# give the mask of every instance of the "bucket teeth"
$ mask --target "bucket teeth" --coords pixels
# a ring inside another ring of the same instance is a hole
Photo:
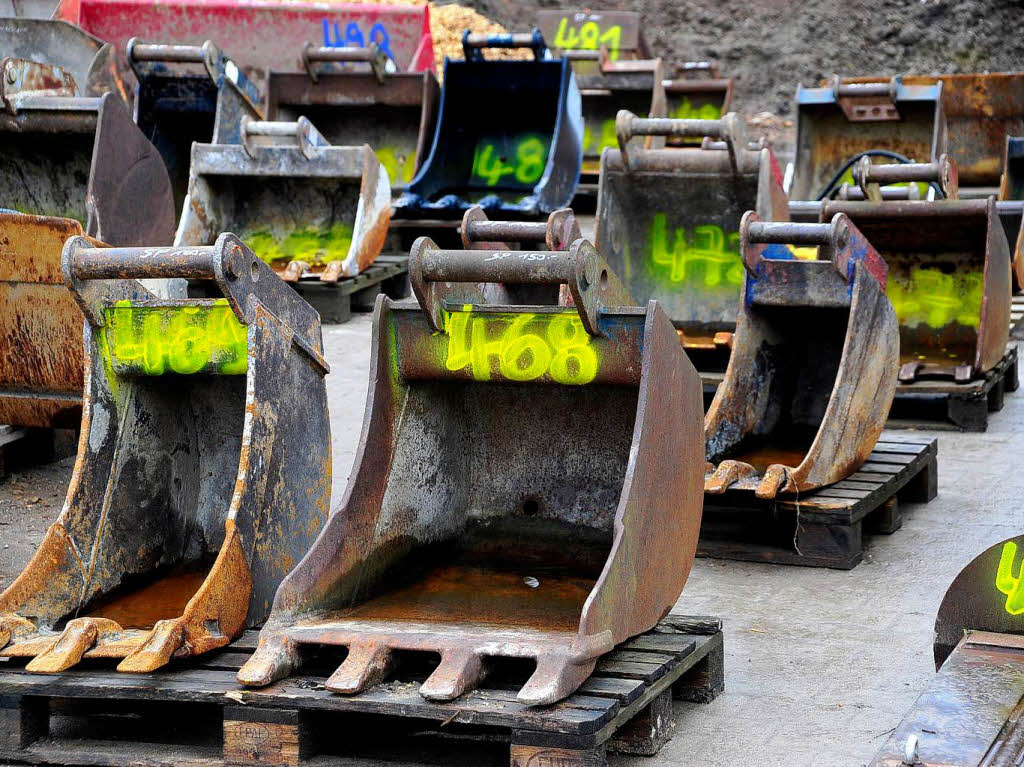
[[[785,489],[789,479],[789,472],[792,470],[781,464],[772,464],[767,469],[755,492],[757,498],[768,500],[776,498],[777,494]]]
[[[330,676],[325,684],[326,689],[336,693],[351,694],[357,693],[375,685],[386,677],[392,666],[393,655],[390,648],[380,643],[350,645],[348,656],[335,672]]]
[[[285,643],[267,643],[261,642],[255,651],[238,672],[237,678],[240,683],[252,686],[265,686],[290,674],[296,664],[293,656]]]
[[[107,619],[86,617],[75,619],[68,622],[63,632],[49,646],[26,665],[25,670],[32,673],[59,673],[77,664],[88,650],[92,648],[101,635],[122,632],[121,626],[115,622]]]
[[[898,378],[899,382],[904,384],[913,383],[920,371],[924,367],[923,363],[916,361],[911,361],[900,366],[898,374]]]
[[[304,261],[295,260],[288,263],[285,269],[280,274],[282,280],[289,283],[297,283],[305,272],[309,269],[309,264]]]
[[[36,627],[28,620],[14,614],[7,614],[5,615],[0,615],[0,649],[6,647],[9,642],[27,637],[32,634],[36,633]]]
[[[184,623],[180,618],[158,621],[144,643],[121,661],[116,670],[123,672],[144,673],[153,671],[167,664],[179,648],[184,644],[185,636]]]
[[[517,695],[518,702],[530,706],[545,705],[553,703],[565,697],[580,686],[592,673],[596,665],[596,659],[579,664],[571,663],[567,656],[538,656],[536,669]]]
[[[332,261],[327,264],[321,275],[320,280],[325,283],[336,284],[343,275],[343,263],[340,261]]]
[[[724,494],[730,486],[739,479],[757,475],[756,469],[748,463],[734,460],[724,460],[714,470],[711,476],[705,479],[704,492],[710,494]]]
[[[484,675],[484,669],[481,656],[473,652],[460,650],[451,650],[443,653],[440,664],[419,689],[425,699],[439,701],[452,700],[476,688],[480,683]]]

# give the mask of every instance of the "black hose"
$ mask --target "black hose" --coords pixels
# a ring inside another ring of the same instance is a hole
[[[858,153],[845,161],[826,185],[821,193],[815,197],[815,201],[821,201],[827,198],[834,190],[843,174],[863,157],[883,157],[895,160],[901,164],[911,164],[914,160],[895,152],[889,150],[875,149]],[[928,185],[935,189],[938,196],[944,197],[941,187],[932,181]]]

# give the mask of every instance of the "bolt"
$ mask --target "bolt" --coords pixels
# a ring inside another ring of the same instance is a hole
[[[14,71],[13,67],[7,67],[6,77],[8,84],[13,84],[16,82],[17,78],[16,72]]]

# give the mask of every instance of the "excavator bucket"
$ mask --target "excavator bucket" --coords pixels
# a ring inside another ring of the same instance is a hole
[[[131,92],[119,67],[114,47],[68,21],[46,18],[14,17],[0,17],[0,56],[27,60],[58,66],[71,75],[78,88],[78,92],[70,95],[99,96],[111,91],[128,104],[131,100]]]
[[[665,92],[667,116],[671,119],[697,119],[712,120],[719,119],[730,111],[734,87],[734,78],[723,78],[715,61],[691,61],[684,63],[678,68],[674,79],[666,79],[663,84]],[[693,143],[693,139],[681,136],[669,136],[666,143],[670,146],[685,146]]]
[[[239,143],[242,118],[264,119],[266,115],[263,92],[209,39],[200,46],[147,44],[133,38],[126,45],[126,57],[138,80],[135,98],[135,120],[142,131],[157,147],[168,169],[174,191],[175,211],[181,212],[188,185],[192,143]]]
[[[670,321],[654,301],[645,308],[622,306],[622,286],[586,240],[577,240],[568,251],[439,251],[427,237],[415,245],[409,267],[418,303],[378,298],[374,319],[371,387],[356,464],[344,497],[313,548],[282,584],[256,651],[238,674],[243,684],[264,685],[290,674],[317,645],[346,645],[347,656],[325,685],[331,692],[356,693],[384,680],[398,650],[439,653],[441,662],[419,689],[424,698],[447,701],[476,688],[497,657],[533,658],[537,665],[517,696],[526,705],[553,703],[571,693],[589,676],[598,657],[625,639],[652,626],[676,602],[694,557],[701,513],[701,396],[698,376],[679,345]],[[551,283],[568,283],[575,307],[483,305],[476,282]]]
[[[8,181],[0,192],[0,207],[27,214],[71,219],[80,223],[87,234],[110,244],[124,245],[168,243],[173,236],[173,202],[167,173],[159,154],[132,121],[125,104],[111,92],[99,97],[78,96],[74,78],[60,67],[19,59],[6,58],[1,61],[2,75],[0,82],[0,135],[4,144],[0,156],[0,177]]]
[[[869,82],[850,82],[835,76],[828,87],[806,88],[800,85],[797,90],[797,129],[793,181],[788,195],[794,200],[824,199],[845,180],[849,180],[852,167],[864,154],[872,157],[872,162],[913,161],[926,164],[946,152],[947,132],[942,97],[943,87],[941,83],[930,85],[908,85],[900,77]]]
[[[288,283],[308,276],[329,284],[359,274],[374,261],[384,245],[391,214],[391,197],[389,176],[368,147],[337,147],[329,145],[304,116],[293,122],[241,121],[241,143],[193,144],[189,189],[175,242],[178,246],[210,245],[221,231],[234,231]]]
[[[271,119],[293,121],[303,115],[315,124],[331,144],[341,146],[370,145],[391,179],[393,193],[400,193],[418,172],[429,150],[435,129],[440,89],[434,72],[396,72],[394,64],[375,44],[363,48],[316,47],[309,44],[303,51],[306,72],[270,72],[268,83],[269,110]],[[347,67],[357,66],[365,67],[368,71],[356,71]]]
[[[85,402],[79,451],[64,507],[26,568],[0,595],[0,658],[29,658],[29,672],[60,672],[87,658],[117,658],[120,671],[148,672],[171,661],[226,645],[246,627],[262,623],[279,582],[308,549],[327,516],[331,476],[330,441],[319,316],[232,234],[223,234],[211,248],[93,248],[89,240],[75,236],[64,245],[62,275],[85,315]],[[214,281],[224,295],[221,299],[157,299],[132,277],[190,278]]]
[[[1009,73],[979,73],[932,75],[905,75],[900,78],[905,86],[933,86],[941,82],[943,108],[948,130],[948,152],[958,166],[962,197],[985,197],[996,193],[1003,167],[1004,137],[1024,134],[1024,72]],[[843,78],[843,82],[856,83],[877,82],[878,78],[863,77],[859,78]]]
[[[545,215],[570,203],[579,181],[582,152],[583,124],[579,91],[567,60],[552,60],[539,33],[488,36],[463,34],[466,61],[446,60],[438,120],[430,155],[396,204],[396,214],[408,218],[456,218],[474,204],[510,217],[527,218]],[[484,48],[532,48],[535,61],[484,60]]]
[[[751,211],[745,214],[739,231],[746,275],[732,352],[724,378],[705,417],[708,466],[704,492],[718,495],[728,490],[753,491],[759,499],[772,499],[780,493],[801,493],[839,481],[857,470],[869,456],[886,421],[895,389],[899,355],[899,335],[895,312],[885,294],[886,264],[861,232],[842,214],[823,224],[767,223]],[[795,260],[784,246],[818,246],[817,260]]]
[[[581,94],[584,125],[582,183],[593,183],[597,181],[603,149],[617,147],[616,117],[620,109],[652,118],[666,117],[667,113],[663,59],[611,61],[606,48],[599,51],[575,51],[567,55],[571,61],[598,60],[598,69],[590,73],[576,72],[575,78]]]
[[[1006,138],[999,196],[1000,201],[1017,201],[1024,200],[1024,137],[1008,136]],[[1006,216],[1000,215],[1011,254],[1013,289],[1015,293],[1024,290],[1024,233],[1024,216]]]
[[[742,117],[732,112],[720,120],[652,120],[621,112],[618,118],[618,149],[606,151],[602,158],[596,221],[596,246],[639,302],[656,298],[670,317],[698,371],[724,370],[732,343],[744,273],[739,247],[739,225],[744,212],[754,209],[763,220],[788,220],[788,205],[779,168],[770,149],[748,145]],[[644,149],[631,145],[634,136],[704,138],[703,145],[669,149]]]
[[[963,384],[982,376],[1002,359],[1009,336],[1011,276],[1009,247],[992,198],[985,200],[883,201],[833,201],[824,203],[821,212],[823,220],[844,212],[881,253],[889,267],[888,295],[899,319],[901,365],[898,381],[908,384],[919,378],[948,378]],[[884,173],[883,179],[936,180],[951,198],[956,198],[955,165],[944,158],[937,163],[881,166],[863,164],[857,172],[871,192],[872,179]]]

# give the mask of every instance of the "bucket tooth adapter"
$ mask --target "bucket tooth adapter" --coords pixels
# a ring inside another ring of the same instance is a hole
[[[551,59],[540,33],[489,36],[464,33],[465,61],[446,60],[437,126],[428,158],[395,205],[397,216],[410,219],[441,218],[455,219],[474,204],[507,217],[536,218],[568,205],[575,193],[579,180],[582,156],[583,124],[580,95],[568,61]],[[535,60],[484,60],[484,48],[532,48]]]
[[[232,234],[223,234],[212,248],[94,248],[88,239],[73,236],[63,250],[63,276],[85,316],[85,400],[79,451],[64,507],[25,569],[0,595],[0,658],[27,657],[29,672],[60,672],[87,658],[118,658],[120,671],[147,672],[184,657],[226,645],[246,627],[263,622],[279,582],[307,550],[327,517],[331,474],[330,441],[319,318],[317,313]],[[157,299],[132,277],[191,278],[215,282],[224,299]]]
[[[242,120],[240,143],[193,144],[189,189],[175,241],[178,246],[210,245],[221,231],[234,231],[288,283],[308,275],[330,285],[365,270],[379,255],[386,239],[391,213],[391,197],[389,176],[368,146],[338,147],[329,145],[306,117],[290,122]]]
[[[172,181],[176,214],[182,211],[188,185],[192,143],[241,143],[241,122],[245,118],[261,120],[266,118],[265,99],[260,89],[242,70],[209,39],[201,45],[147,44],[133,37],[126,45],[126,57],[138,80],[135,96],[135,120],[142,131],[155,145],[163,158]]]
[[[754,210],[763,221],[788,221],[788,201],[782,189],[782,175],[770,149],[748,143],[743,117],[731,112],[719,120],[643,119],[623,110],[617,117],[618,148],[603,153],[598,196],[595,245],[639,302],[657,299],[673,322],[692,361],[700,371],[723,371],[728,361],[744,277],[739,245],[739,224],[745,211]],[[669,149],[644,149],[632,143],[635,136],[678,137],[702,140],[700,145]]]
[[[806,88],[800,85],[797,90],[797,130],[793,180],[788,196],[793,200],[820,200],[826,198],[845,181],[851,181],[852,167],[863,156],[871,156],[873,162],[882,164],[897,161],[931,162],[947,151],[947,130],[942,98],[943,84],[908,85],[900,78],[870,82],[849,82],[836,75],[828,87]]]
[[[364,47],[319,47],[309,44],[302,51],[305,72],[271,71],[268,78],[270,119],[294,121],[303,116],[313,122],[331,144],[338,146],[370,145],[391,179],[393,194],[400,194],[419,170],[430,149],[436,123],[440,89],[434,71],[398,72],[393,61],[374,42]],[[366,71],[354,70],[355,65]]]
[[[932,164],[872,165],[863,159],[855,175],[869,200],[824,202],[820,215],[825,220],[840,212],[850,217],[887,262],[889,273],[887,292],[900,322],[900,383],[911,383],[920,378],[952,379],[955,383],[967,383],[982,376],[1002,359],[1009,336],[1011,293],[1010,251],[993,200],[956,200],[956,165],[945,157]],[[879,201],[878,186],[893,180],[927,181],[939,185],[948,199],[929,201]]]
[[[857,470],[865,462],[885,424],[894,394],[899,355],[899,335],[895,312],[885,294],[886,264],[859,230],[842,214],[823,224],[768,223],[751,211],[745,214],[739,231],[746,275],[733,349],[724,378],[705,417],[708,467],[704,492],[718,494],[731,490],[753,491],[758,498],[771,499],[782,493],[802,493],[839,481]],[[818,260],[795,260],[784,245],[818,246]]]
[[[448,700],[475,689],[497,656],[534,659],[537,666],[517,696],[524,705],[550,704],[570,694],[589,676],[599,656],[629,637],[650,628],[676,602],[692,563],[701,519],[701,387],[667,317],[653,300],[646,309],[625,305],[622,286],[588,241],[578,240],[566,251],[443,251],[421,237],[409,262],[417,304],[379,297],[375,308],[370,392],[356,463],[344,498],[310,552],[282,584],[255,653],[238,674],[243,684],[264,686],[293,672],[317,645],[346,645],[349,653],[325,686],[338,693],[357,693],[383,680],[400,650],[439,653],[440,663],[419,690],[426,699]],[[569,284],[575,307],[485,305],[476,285],[480,283]]]

